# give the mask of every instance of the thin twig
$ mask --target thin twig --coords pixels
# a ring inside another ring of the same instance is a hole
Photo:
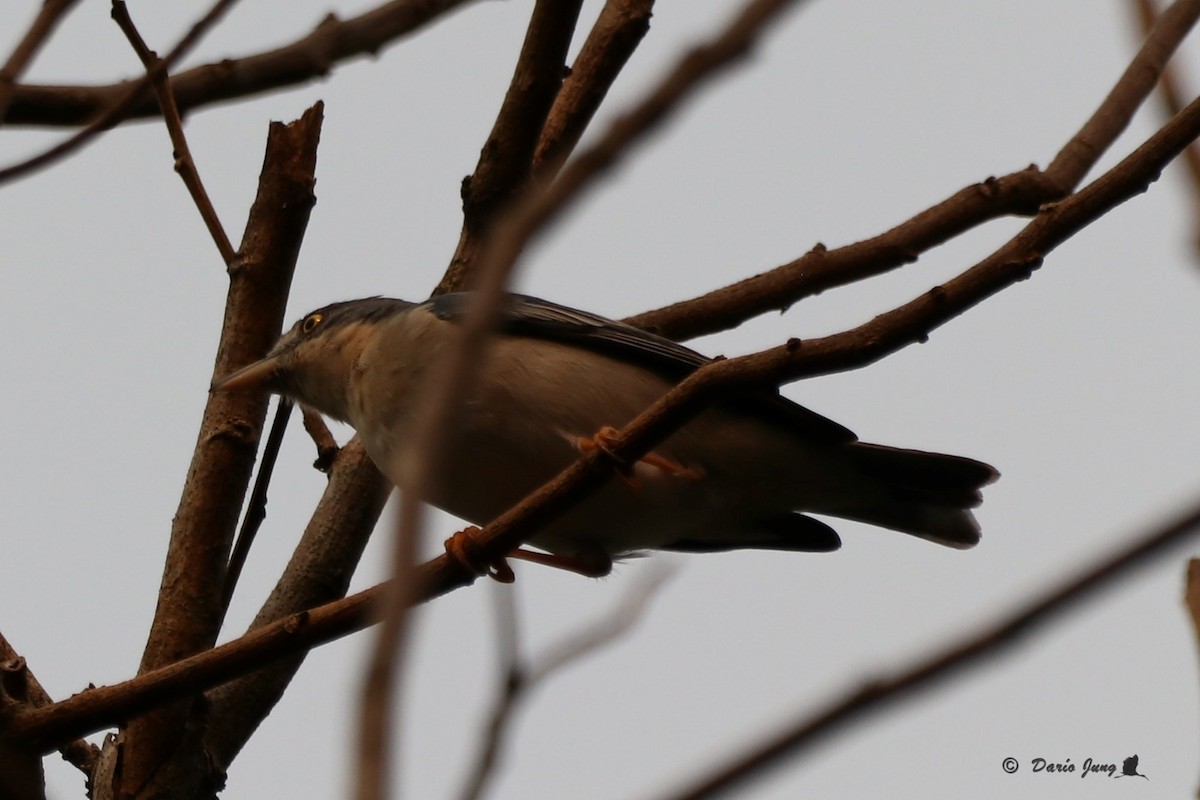
[[[519,255],[537,234],[543,234],[611,168],[669,119],[693,93],[723,70],[747,55],[765,29],[783,13],[803,0],[750,0],[722,32],[711,40],[688,51],[656,86],[629,112],[617,118],[595,145],[575,155],[551,183],[534,182],[497,224],[497,228],[479,262],[481,278],[477,294],[486,299],[500,293]],[[492,321],[477,313],[474,324],[489,330]],[[472,327],[472,315],[468,315],[465,327]]]
[[[227,613],[232,596],[256,535],[266,517],[267,492],[293,406],[293,402],[281,397],[277,404],[276,413],[263,449],[259,469],[247,505],[246,511],[229,559],[221,602],[223,615]]]
[[[1189,194],[1192,200],[1193,212],[1193,246],[1200,252],[1200,147],[1193,143],[1184,151],[1184,164],[1188,176]],[[1163,71],[1158,83],[1159,95],[1169,118],[1179,112],[1186,104],[1186,97],[1177,70],[1169,64]],[[1133,0],[1143,37],[1153,36],[1160,15],[1154,0]]]
[[[301,410],[304,427],[317,449],[317,457],[313,464],[314,468],[325,473],[329,473],[340,451],[340,447],[319,412],[302,405]]]
[[[194,47],[208,30],[235,4],[238,0],[216,0],[212,7],[192,27],[166,57],[162,59],[145,75],[136,81],[110,106],[76,133],[39,154],[0,170],[0,184],[11,181],[54,163],[79,149],[104,131],[118,124],[135,104],[141,95],[160,74],[164,74]]]
[[[69,10],[79,0],[46,0],[31,26],[0,69],[0,124],[4,121],[17,80]]]
[[[785,732],[767,740],[680,791],[664,795],[671,800],[699,800],[718,796],[743,785],[746,780],[764,777],[765,772],[850,723],[857,722],[895,702],[909,699],[918,691],[945,680],[967,668],[980,666],[996,655],[1016,644],[1114,583],[1117,578],[1165,554],[1200,529],[1200,505],[1065,582],[1040,594],[1039,598],[979,632],[943,647],[905,668],[898,669],[844,695],[815,714],[803,712],[787,725]]]
[[[205,189],[183,130],[183,122],[170,87],[170,80],[166,69],[156,70],[159,60],[156,53],[149,49],[136,27],[123,0],[112,0],[112,17],[124,33],[149,74],[153,75],[152,84],[174,149],[175,171],[179,174],[190,194],[226,266],[232,263],[236,254],[229,238]]]
[[[214,104],[303,84],[326,77],[339,63],[356,57],[377,55],[388,46],[434,22],[470,0],[392,0],[344,21],[327,15],[311,32],[282,47],[234,59],[225,59],[181,72],[171,78],[171,88],[181,110],[185,113]],[[88,122],[111,106],[134,85],[132,80],[103,86],[18,85],[14,92],[7,123],[43,126],[77,126]],[[152,97],[140,95],[123,119],[138,119],[156,116],[161,112]]]
[[[1197,646],[1200,647],[1200,559],[1190,558],[1187,563],[1184,602],[1191,620]]]
[[[1148,37],[1101,105],[1059,152],[1045,171],[1046,177],[1065,192],[1076,186],[1091,169],[1105,150],[1128,125],[1135,111],[1153,90],[1168,61],[1179,43],[1200,17],[1200,3],[1196,0],[1176,0],[1156,21],[1153,34]]]
[[[503,688],[489,716],[480,753],[461,796],[465,800],[478,800],[493,777],[501,748],[507,736],[517,708],[535,690],[560,671],[624,636],[642,619],[651,601],[674,573],[674,569],[660,561],[648,567],[629,588],[616,607],[600,619],[596,620],[547,649],[542,655],[522,663],[517,652],[516,644],[501,638],[505,648],[511,650]],[[503,599],[497,604],[503,615],[498,624],[499,631],[515,631],[515,613],[511,587],[503,587]]]
[[[831,289],[874,277],[917,261],[920,255],[984,223],[1003,216],[1035,214],[1040,206],[1063,196],[1035,166],[968,186],[889,230],[865,240],[830,250],[820,243],[798,259],[708,293],[627,318],[627,323],[679,341],[733,328],[754,317],[772,311],[785,311],[797,302]]]

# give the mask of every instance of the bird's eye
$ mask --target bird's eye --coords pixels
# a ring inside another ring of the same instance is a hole
[[[310,334],[320,325],[323,320],[323,314],[319,313],[313,313],[306,317],[301,324],[301,332],[305,334]]]

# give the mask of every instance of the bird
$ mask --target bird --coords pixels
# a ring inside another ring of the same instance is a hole
[[[508,555],[596,576],[608,574],[615,561],[657,550],[702,553],[749,549],[829,553],[842,547],[837,531],[811,514],[860,521],[963,550],[980,542],[980,529],[972,510],[982,501],[981,488],[999,477],[993,466],[969,458],[861,442],[849,429],[788,399],[772,388],[731,396],[693,417],[629,468],[568,511],[529,535],[527,545]],[[483,526],[615,432],[710,359],[674,341],[628,324],[530,296],[512,293],[504,296],[497,332],[441,450],[444,479],[423,499],[474,526]],[[444,294],[419,304],[381,296],[334,303],[306,314],[262,358],[213,383],[210,391],[264,391],[280,394],[354,428],[375,465],[392,483],[403,487],[422,388],[453,346],[473,296],[465,292]],[[447,541],[447,550],[468,568],[507,582],[513,574],[503,558],[481,566],[471,546],[473,527]]]

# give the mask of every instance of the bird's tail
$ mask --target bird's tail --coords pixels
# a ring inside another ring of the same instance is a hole
[[[968,458],[864,443],[856,443],[851,446],[855,466],[860,473],[880,482],[886,488],[879,503],[865,507],[858,506],[846,517],[907,533],[948,546],[963,549],[974,546],[980,540],[980,529],[970,509],[982,503],[981,488],[995,480],[1000,474],[989,465]]]

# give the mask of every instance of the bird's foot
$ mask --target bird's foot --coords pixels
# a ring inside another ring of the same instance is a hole
[[[513,550],[508,555],[497,560],[491,560],[482,551],[477,538],[481,528],[470,526],[450,536],[445,543],[446,552],[467,570],[476,575],[485,575],[501,583],[514,583],[515,576],[506,558],[513,558],[569,571],[588,577],[599,578],[611,574],[612,560],[605,555],[588,558],[557,555],[519,548]]]
[[[580,437],[577,442],[579,449],[584,452],[599,450],[604,453],[617,464],[620,474],[627,484],[636,489],[640,488],[636,472],[638,467],[643,465],[664,474],[693,481],[700,481],[705,476],[702,471],[682,465],[653,452],[643,455],[632,468],[612,452],[611,443],[620,435],[618,430],[610,426],[604,426],[592,437]]]
[[[513,583],[516,577],[504,557],[497,560],[491,559],[483,553],[477,537],[481,530],[476,526],[470,526],[457,532],[445,541],[444,545],[447,553],[462,566],[474,575],[486,575],[501,583]]]

